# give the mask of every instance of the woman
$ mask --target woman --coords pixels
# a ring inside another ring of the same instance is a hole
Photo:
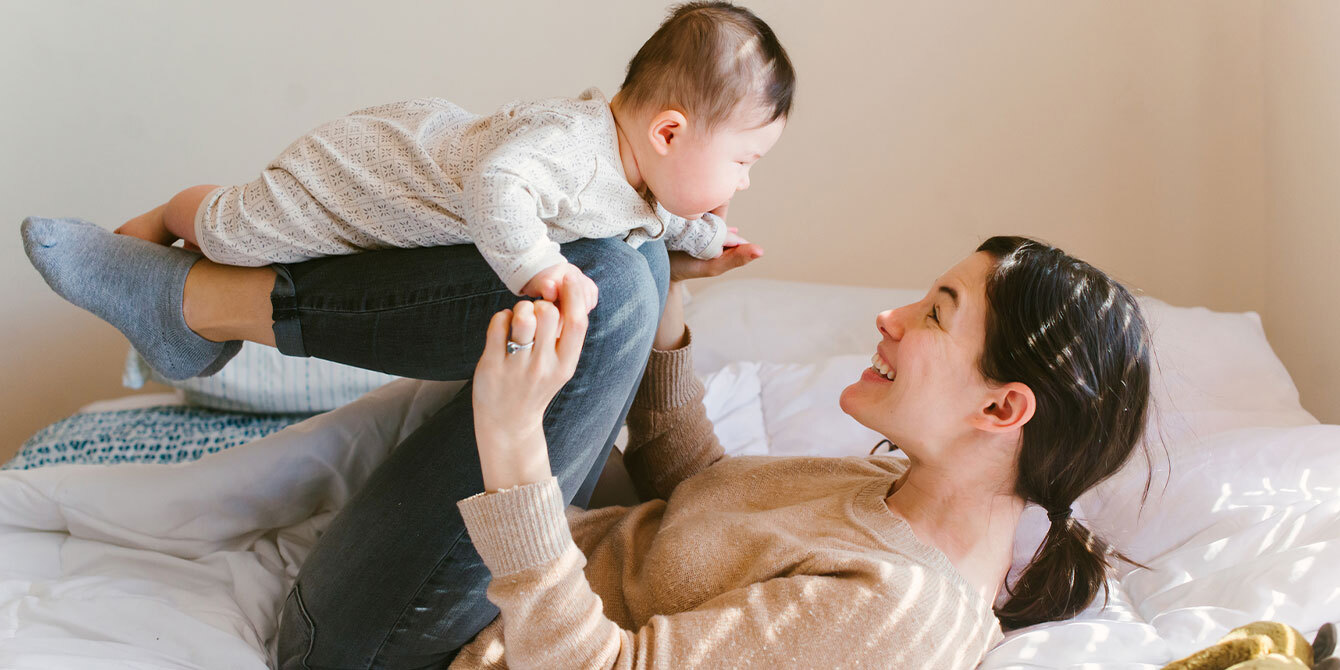
[[[1145,327],[1131,295],[1095,269],[1048,247],[1017,238],[995,238],[943,276],[923,301],[878,316],[880,340],[872,366],[841,396],[844,410],[899,445],[911,462],[892,459],[722,459],[690,372],[688,337],[672,290],[633,413],[627,461],[640,490],[666,500],[563,516],[562,474],[571,470],[565,451],[545,446],[546,421],[566,410],[553,395],[575,369],[580,376],[585,305],[578,296],[565,296],[560,309],[546,303],[521,304],[494,317],[475,379],[473,417],[484,475],[474,489],[491,491],[461,502],[469,532],[494,577],[489,593],[503,614],[459,655],[452,667],[475,667],[506,662],[512,667],[830,667],[972,667],[999,638],[997,620],[1013,626],[1070,616],[1093,600],[1107,564],[1107,549],[1067,514],[1075,497],[1119,468],[1138,440],[1147,402],[1149,366]],[[1004,580],[1017,521],[1026,500],[1048,508],[1052,529],[1005,605],[993,614],[990,604]],[[287,631],[313,628],[301,576],[284,614],[283,667],[323,667],[321,621],[310,641]],[[472,570],[448,566],[439,579],[460,584],[458,608],[473,608],[487,579]],[[439,470],[418,477],[415,486],[449,485],[468,474]],[[397,631],[412,635],[463,636],[459,620],[433,630]],[[507,354],[506,339],[532,347]],[[368,577],[358,591],[381,588]]]
[[[474,382],[476,429],[487,491],[460,503],[469,532],[494,577],[488,593],[503,615],[458,657],[455,667],[496,666],[502,649],[511,668],[706,667],[974,667],[1000,638],[997,621],[1016,626],[1072,616],[1092,601],[1108,567],[1108,550],[1068,513],[1077,496],[1121,467],[1142,434],[1149,381],[1148,336],[1136,302],[1126,290],[1092,267],[1029,239],[996,237],[942,276],[922,301],[877,316],[880,339],[870,366],[841,396],[842,410],[900,446],[909,463],[885,456],[866,458],[724,458],[701,406],[703,390],[692,374],[689,339],[672,290],[643,383],[629,417],[630,443],[624,458],[641,491],[656,499],[634,508],[570,512],[565,521],[559,493],[543,462],[544,444],[536,428],[546,402],[574,364],[582,327],[581,310],[538,303],[495,316]],[[1027,500],[1046,507],[1052,528],[1006,603],[993,614],[991,605],[1005,581],[1019,517]],[[523,356],[504,354],[507,339],[535,343]]]

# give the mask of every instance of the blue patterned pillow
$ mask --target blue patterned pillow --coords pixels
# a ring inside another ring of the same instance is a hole
[[[40,431],[24,443],[15,457],[0,469],[29,469],[58,464],[108,464],[132,462],[174,463],[198,459],[202,456],[258,439],[306,418],[311,414],[248,414],[220,411],[187,406],[161,406],[147,408],[77,414],[54,423]]]

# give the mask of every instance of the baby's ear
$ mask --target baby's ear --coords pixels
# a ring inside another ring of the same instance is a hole
[[[688,120],[682,112],[672,109],[663,111],[652,117],[649,126],[649,135],[648,139],[654,151],[661,155],[667,154],[672,146],[681,138],[688,128]]]

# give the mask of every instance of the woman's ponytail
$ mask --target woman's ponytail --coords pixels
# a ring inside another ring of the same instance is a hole
[[[995,612],[1005,629],[1013,629],[1047,621],[1070,618],[1088,606],[1096,596],[1099,588],[1103,588],[1105,603],[1108,594],[1106,575],[1111,566],[1109,558],[1116,554],[1087,528],[1067,514],[1062,518],[1055,518],[1038,549],[1013,586],[1008,587],[1009,600]]]
[[[1113,558],[1127,560],[1067,513],[1078,496],[1118,471],[1138,444],[1144,428],[1149,397],[1151,366],[1148,329],[1134,297],[1125,288],[1094,267],[1048,245],[1021,237],[994,237],[978,248],[997,261],[987,280],[986,336],[979,368],[986,379],[1001,383],[1020,382],[1031,388],[1037,401],[1034,415],[1022,428],[1014,493],[1049,510],[1051,525],[1038,551],[1009,591],[1011,598],[996,612],[1003,625],[1012,628],[1069,617],[1088,607],[1102,587],[1106,596],[1108,571]]]

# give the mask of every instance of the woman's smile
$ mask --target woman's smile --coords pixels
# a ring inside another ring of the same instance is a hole
[[[868,367],[863,370],[860,380],[869,381],[876,383],[890,384],[893,382],[885,377],[873,367]]]
[[[896,369],[885,360],[881,354],[877,351],[872,357],[871,361],[872,363],[871,368],[885,379],[891,381],[896,380]]]

